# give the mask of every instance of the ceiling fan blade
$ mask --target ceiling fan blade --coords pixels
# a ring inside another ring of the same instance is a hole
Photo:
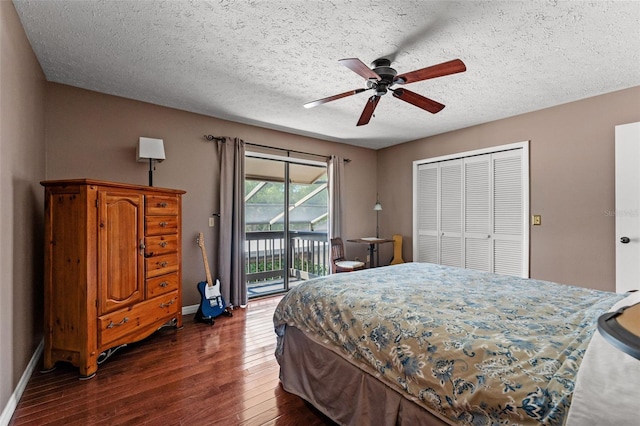
[[[394,89],[393,92],[393,96],[411,104],[434,114],[442,110],[446,106],[433,100],[427,98],[414,92],[404,89]]]
[[[365,125],[368,124],[380,99],[380,96],[374,95],[368,99],[364,109],[359,120],[358,121],[357,126]]]
[[[398,43],[393,51],[380,57],[389,59],[392,63],[396,61],[398,55],[403,52],[406,53],[412,50],[417,44],[426,40],[437,33],[441,31],[452,22],[445,14],[444,5],[432,4],[423,6],[428,9],[421,21],[421,26],[412,32],[405,35]]]
[[[356,58],[348,58],[337,61],[342,65],[350,69],[361,76],[366,79],[372,79],[379,80],[382,78],[360,60]]]
[[[304,108],[310,108],[332,101],[353,95],[363,92],[370,89],[361,88],[328,97],[313,101],[304,104]]]
[[[399,84],[403,84],[410,83],[457,73],[466,71],[466,65],[459,59],[456,59],[436,65],[399,75],[394,79],[394,83]]]

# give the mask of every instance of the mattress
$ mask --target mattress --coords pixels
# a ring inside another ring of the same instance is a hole
[[[280,363],[283,386],[305,398],[340,424],[367,424],[366,418],[377,420],[370,424],[395,424],[402,421],[410,406],[416,406],[425,418],[424,424],[563,424],[571,403],[577,372],[590,340],[596,329],[597,318],[625,296],[623,295],[541,281],[423,263],[407,263],[310,280],[295,287],[281,301],[274,315],[274,323],[278,337],[276,356]],[[310,353],[318,353],[321,347],[334,357],[312,365],[349,365],[360,372],[361,379],[353,378],[340,385],[317,380],[312,387],[307,375],[314,369],[291,365],[284,353],[303,340],[314,346]],[[371,377],[386,391],[361,397],[353,389],[319,398],[323,387],[351,389],[346,386],[357,379],[366,390]],[[401,403],[390,402],[394,409],[387,407],[373,395],[395,395]],[[292,383],[307,380],[307,389],[293,389]],[[352,410],[337,408],[351,398],[355,405]],[[368,414],[374,407],[380,412],[373,416]],[[379,421],[391,412],[388,423]],[[297,336],[289,341],[288,333]]]

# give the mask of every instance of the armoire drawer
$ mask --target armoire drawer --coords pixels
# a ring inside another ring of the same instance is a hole
[[[171,292],[179,288],[178,272],[168,274],[159,276],[158,277],[150,278],[146,280],[146,287],[145,294],[147,299],[167,293]]]
[[[150,257],[155,255],[159,255],[176,252],[178,251],[178,236],[175,234],[168,235],[163,235],[159,236],[145,237],[145,257]]]
[[[162,235],[177,233],[178,227],[178,216],[146,216],[145,219],[145,233],[147,236]]]
[[[138,340],[152,333],[154,329],[149,329],[149,326],[173,315],[177,315],[179,311],[177,290],[174,292],[151,299],[121,310],[102,316],[98,318],[98,346],[103,350],[118,344],[123,337],[127,337],[129,341],[133,341]]]
[[[145,198],[145,215],[178,215],[178,210],[179,202],[178,197],[157,195],[146,195]]]
[[[150,257],[145,259],[146,278],[150,278],[155,277],[177,271],[179,266],[179,258],[177,253],[172,253],[170,254]]]

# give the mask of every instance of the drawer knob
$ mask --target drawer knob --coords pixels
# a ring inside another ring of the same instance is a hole
[[[169,204],[165,202],[162,202],[158,203],[158,206],[162,208],[166,208],[168,205]]]
[[[175,300],[173,299],[167,303],[161,303],[160,306],[162,308],[170,306],[173,304],[174,304]]]
[[[157,264],[161,267],[165,267],[170,263],[166,261],[162,261],[164,262],[158,262]]]
[[[160,283],[159,286],[164,288],[165,287],[166,287],[170,284],[166,281],[164,281]]]
[[[169,244],[168,243],[167,241],[162,241],[160,244],[160,246],[164,248],[165,247]]]
[[[119,326],[121,326],[126,323],[128,322],[128,317],[124,317],[119,323],[113,323],[113,321],[110,321],[106,328],[109,329]]]
[[[160,225],[162,227],[166,227],[168,224],[168,222],[160,222],[159,226]]]

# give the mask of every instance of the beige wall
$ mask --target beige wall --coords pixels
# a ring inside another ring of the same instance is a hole
[[[44,113],[45,83],[44,76],[28,42],[12,3],[1,0],[0,5],[0,242],[0,411],[6,407],[22,374],[42,337],[42,301],[43,204],[39,182],[45,175],[44,136]]]
[[[376,151],[268,130],[230,122],[196,114],[57,84],[49,83],[47,87],[46,118],[47,148],[47,179],[92,178],[147,185],[148,181],[148,164],[135,162],[135,150],[139,136],[164,139],[167,160],[157,165],[154,175],[154,186],[182,189],[188,191],[183,199],[183,303],[188,306],[199,303],[196,284],[205,277],[200,250],[196,243],[198,231],[203,231],[213,274],[215,275],[218,248],[214,243],[217,237],[217,229],[208,228],[208,219],[213,212],[218,212],[217,151],[215,143],[204,140],[204,134],[238,137],[248,142],[327,155],[334,154],[353,160],[345,166],[347,186],[347,212],[344,238],[375,234],[375,217],[371,210],[375,200],[376,164]],[[365,256],[365,246],[347,247],[352,256]]]
[[[515,142],[530,141],[530,214],[542,214],[542,225],[530,227],[530,276],[534,278],[598,289],[615,291],[615,218],[606,212],[614,212],[614,125],[640,121],[640,87],[628,89],[464,129],[392,147],[378,151],[378,188],[382,205],[381,230],[384,234],[401,233],[404,237],[404,260],[412,260],[412,162],[416,160]]]

